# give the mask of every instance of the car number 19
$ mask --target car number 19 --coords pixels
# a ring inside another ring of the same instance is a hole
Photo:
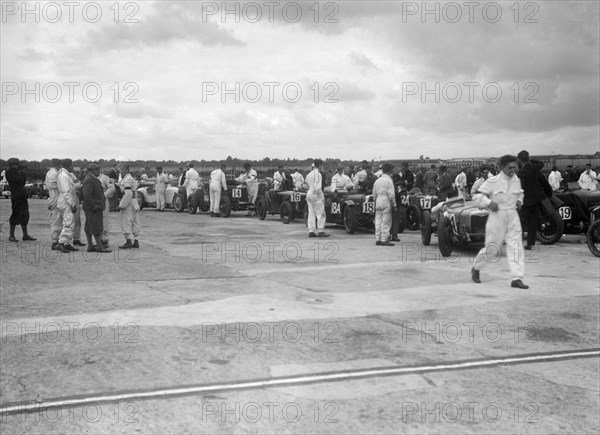
[[[564,220],[570,220],[572,217],[572,213],[570,207],[566,206],[564,206],[559,208],[559,213],[563,221]]]

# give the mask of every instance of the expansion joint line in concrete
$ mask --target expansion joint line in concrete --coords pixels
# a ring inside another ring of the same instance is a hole
[[[488,358],[482,359],[403,367],[399,366],[353,369],[250,380],[226,383],[190,385],[167,387],[144,390],[133,390],[54,398],[36,402],[18,402],[10,403],[0,406],[0,415],[40,412],[47,409],[136,400],[164,399],[183,396],[232,391],[281,387],[360,379],[385,376],[392,376],[442,371],[465,370],[517,364],[537,363],[596,357],[600,356],[600,348],[517,355],[495,358]]]

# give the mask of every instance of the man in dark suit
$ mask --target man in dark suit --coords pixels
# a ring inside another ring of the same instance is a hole
[[[103,230],[103,214],[106,204],[104,193],[104,189],[101,182],[98,178],[100,174],[100,166],[92,162],[87,168],[88,174],[84,180],[82,188],[83,202],[83,208],[86,218],[85,226],[84,228],[88,243],[88,252],[99,252],[106,253],[111,251],[107,249],[101,239]],[[96,246],[93,247],[92,236],[96,239]]]
[[[6,171],[5,177],[8,182],[11,193],[11,197],[12,213],[9,220],[10,224],[10,232],[9,241],[14,242],[18,242],[15,236],[15,230],[17,225],[21,226],[24,241],[33,241],[37,240],[28,234],[27,226],[30,217],[27,197],[29,197],[25,188],[26,180],[26,176],[24,172],[24,168],[20,163],[19,158],[9,158],[7,162],[9,167]]]
[[[456,193],[452,187],[453,181],[449,174],[446,166],[442,165],[440,168],[440,174],[438,184],[439,196],[442,201],[444,201],[449,198],[456,196]]]
[[[547,197],[552,195],[552,189],[548,182],[540,171],[543,166],[543,162],[536,160],[530,160],[528,151],[523,150],[517,155],[521,168],[518,174],[524,194],[524,200],[521,212],[527,221],[527,241],[526,250],[531,250],[535,244],[536,237],[540,219],[540,204]]]

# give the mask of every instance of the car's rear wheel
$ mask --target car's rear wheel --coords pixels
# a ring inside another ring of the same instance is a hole
[[[453,229],[451,221],[448,217],[443,217],[438,227],[438,240],[439,248],[440,252],[443,257],[449,257],[453,250]]]
[[[294,220],[293,209],[291,203],[287,201],[286,201],[281,204],[280,209],[280,216],[281,220],[284,224],[288,224]]]
[[[588,247],[590,251],[595,257],[600,257],[600,220],[595,220],[590,226],[587,233],[587,241]]]
[[[267,212],[267,199],[263,197],[262,197],[257,200],[256,207],[256,213],[259,220],[263,220],[266,218]]]
[[[357,223],[356,214],[353,210],[351,206],[345,206],[343,214],[343,219],[344,227],[348,234],[354,234],[357,227]]]
[[[423,212],[423,223],[421,227],[421,231],[422,241],[423,245],[428,246],[430,245],[432,233],[432,224],[431,213],[428,209]]]
[[[547,245],[554,244],[560,240],[564,232],[564,223],[559,213],[555,212],[548,216],[542,217],[540,221],[540,225],[537,232],[537,236],[541,243]]]
[[[421,214],[420,210],[417,206],[413,205],[409,205],[406,210],[406,225],[408,229],[414,231],[419,229],[420,225],[420,214]]]
[[[179,213],[183,212],[184,210],[183,197],[179,194],[174,194],[172,202],[174,210]]]
[[[220,208],[220,213],[222,217],[226,218],[230,216],[231,212],[231,199],[227,196],[223,196],[221,197]]]

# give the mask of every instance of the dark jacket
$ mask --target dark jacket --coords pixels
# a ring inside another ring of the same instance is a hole
[[[450,197],[455,196],[455,192],[452,185],[453,181],[449,174],[446,172],[440,176],[438,188],[439,188],[439,195],[440,199],[445,200]]]
[[[5,177],[9,185],[11,193],[11,200],[27,198],[27,192],[25,188],[26,180],[25,174],[21,168],[8,168],[5,173]]]
[[[538,204],[547,197],[552,195],[552,189],[545,177],[541,174],[539,162],[532,160],[523,165],[518,174],[524,194],[524,205],[526,206]]]
[[[103,211],[105,207],[105,200],[103,187],[99,179],[92,174],[88,174],[84,180],[82,185],[83,203],[83,210],[94,212]]]

